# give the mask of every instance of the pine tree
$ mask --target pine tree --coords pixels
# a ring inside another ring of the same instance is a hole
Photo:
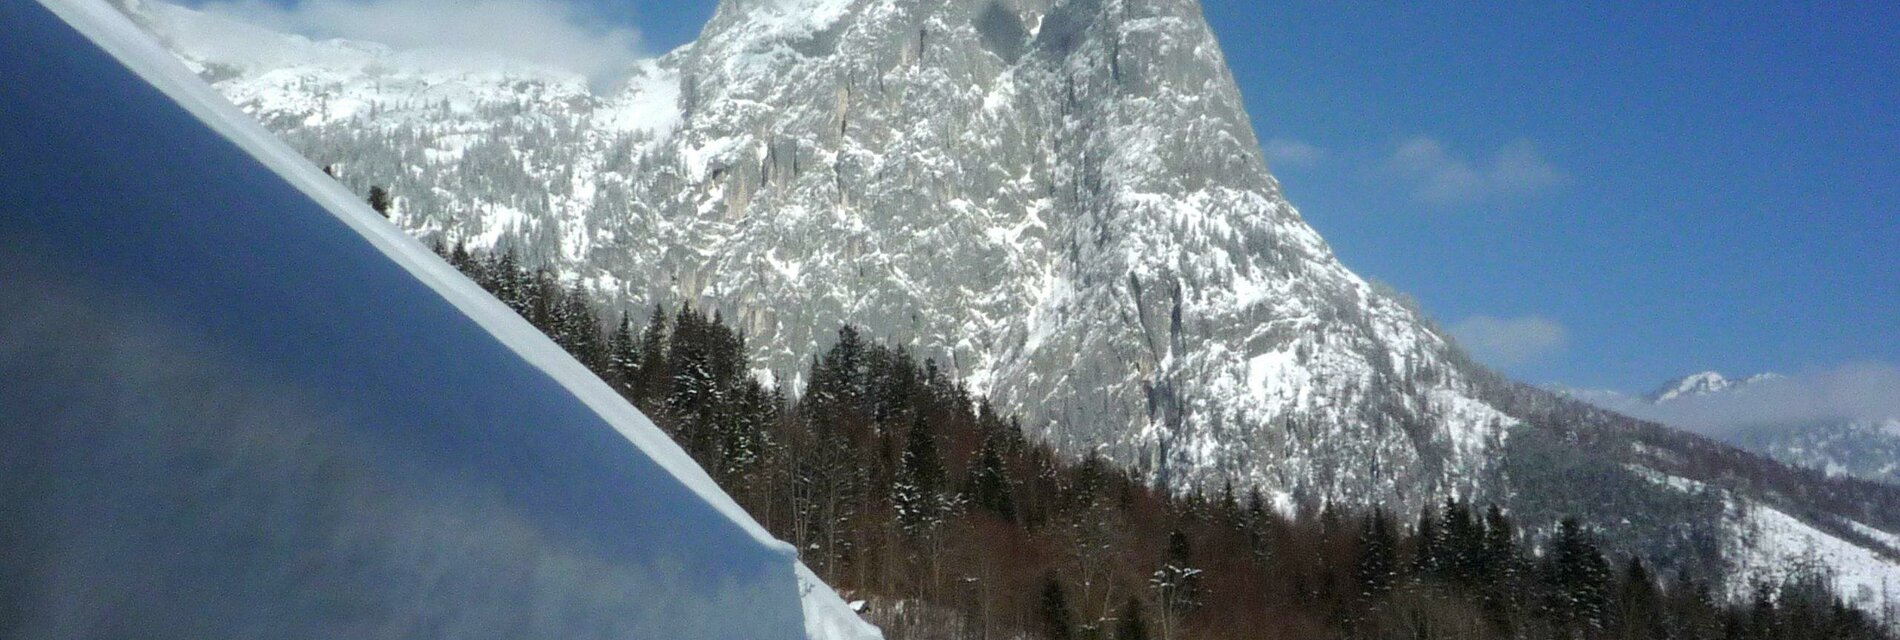
[[[521,265],[512,246],[497,256],[491,255],[493,264],[485,270],[491,283],[483,286],[489,289],[501,300],[523,318],[533,321],[533,312],[531,279],[527,271]]]
[[[848,411],[862,414],[866,406],[865,380],[868,372],[866,364],[866,350],[856,329],[846,325],[839,330],[837,341],[821,360],[812,375],[812,386],[823,390],[814,394],[813,401],[819,409],[834,413]]]
[[[1484,538],[1482,554],[1482,562],[1487,580],[1494,582],[1510,580],[1515,572],[1514,565],[1517,554],[1514,527],[1498,505],[1493,504],[1488,507],[1484,519]]]
[[[730,478],[745,477],[765,467],[777,452],[779,444],[773,430],[778,421],[781,397],[761,383],[742,373],[736,380],[738,387],[738,405],[728,420],[724,437],[725,473]]]
[[[557,276],[546,266],[534,270],[528,278],[524,288],[527,317],[531,323],[548,335],[553,335],[554,320],[561,301],[562,289]]]
[[[1521,601],[1518,591],[1519,571],[1519,559],[1513,526],[1500,507],[1494,504],[1488,507],[1484,519],[1484,542],[1483,557],[1484,577],[1478,587],[1484,613],[1494,630],[1505,636],[1511,636],[1512,622]]]
[[[965,481],[965,490],[974,504],[1006,520],[1014,520],[1016,513],[1013,493],[998,441],[999,437],[995,429],[988,429],[985,434],[976,457],[973,459]]]
[[[944,473],[934,434],[919,412],[907,434],[897,480],[893,488],[893,499],[900,525],[907,534],[915,538],[934,531],[941,521],[943,499],[941,493]]]
[[[1151,576],[1150,585],[1156,592],[1162,609],[1163,637],[1172,638],[1178,621],[1199,607],[1202,600],[1202,570],[1194,567],[1192,549],[1186,533],[1176,528],[1170,532],[1168,539],[1167,562]]]
[[[1382,509],[1375,509],[1372,514],[1365,518],[1359,538],[1359,557],[1357,571],[1361,597],[1368,602],[1374,602],[1387,596],[1394,586],[1396,561],[1395,542],[1387,517]]]
[[[369,191],[368,198],[368,203],[374,211],[386,218],[390,218],[393,202],[390,194],[383,186],[372,186]]]
[[[719,395],[711,359],[708,323],[688,304],[682,304],[675,315],[667,349],[666,363],[668,367],[664,395],[665,412],[670,417],[675,436],[686,450],[703,463],[712,459],[716,452],[716,435],[714,415],[718,407]]]
[[[474,266],[476,263],[469,252],[465,241],[459,239],[448,254],[448,261],[460,271],[473,277],[477,271]]]
[[[658,414],[663,407],[663,401],[668,385],[669,365],[667,361],[667,347],[670,334],[665,309],[657,304],[652,310],[648,321],[639,338],[639,361],[633,380],[633,391],[636,405],[651,416]]]
[[[640,344],[632,328],[630,315],[622,313],[619,321],[609,336],[606,347],[607,353],[607,368],[608,374],[605,378],[608,382],[625,393],[630,392],[639,367],[641,356],[639,350]]]
[[[1246,537],[1249,548],[1256,563],[1265,562],[1269,557],[1270,547],[1266,529],[1269,521],[1265,497],[1257,485],[1249,489],[1243,531]]]
[[[1442,537],[1439,531],[1437,514],[1428,506],[1420,514],[1414,533],[1415,542],[1411,571],[1421,579],[1438,577],[1442,563]]]
[[[821,357],[815,358],[810,366],[806,391],[798,408],[798,420],[810,445],[798,462],[798,480],[806,496],[800,510],[807,513],[806,549],[815,547],[821,563],[847,562],[856,549],[847,529],[872,491],[869,468],[864,462],[871,445],[863,436],[870,430],[863,412],[864,346],[854,328],[841,328],[838,342]]]
[[[1547,616],[1561,629],[1569,629],[1576,632],[1595,632],[1603,630],[1609,621],[1610,590],[1609,585],[1611,577],[1607,561],[1575,518],[1566,518],[1560,524],[1545,571],[1548,591]]]
[[[1222,526],[1235,531],[1244,530],[1244,516],[1231,479],[1226,479],[1224,483],[1215,508],[1215,519]]]
[[[882,430],[894,428],[895,423],[901,423],[904,414],[918,408],[915,398],[919,391],[921,377],[912,358],[902,346],[887,348],[881,345],[875,345],[868,349],[865,366],[866,370],[868,412],[872,421]]]
[[[1778,640],[1776,607],[1774,602],[1775,592],[1774,586],[1766,582],[1758,582],[1753,585],[1752,599],[1743,629],[1744,637],[1750,640]]]
[[[1070,640],[1075,636],[1066,594],[1061,583],[1054,574],[1045,574],[1039,609],[1044,637],[1048,640]]]
[[[1483,578],[1481,569],[1484,541],[1483,531],[1465,502],[1452,498],[1445,502],[1442,529],[1443,540],[1440,549],[1443,559],[1440,564],[1445,577],[1456,584],[1469,586],[1477,583]]]
[[[693,406],[675,405],[681,428],[691,430],[688,439],[698,451],[703,465],[725,484],[740,483],[759,467],[774,441],[766,430],[775,418],[776,410],[761,383],[750,375],[743,337],[724,324],[722,316],[716,311],[709,320],[700,315],[678,323],[686,328],[678,332],[679,339],[688,342],[683,361],[697,363],[690,370],[677,372],[676,382],[695,385]]]
[[[551,305],[549,323],[552,329],[551,334],[557,343],[589,369],[598,373],[605,373],[607,369],[607,353],[600,334],[600,324],[590,296],[584,287],[577,282],[559,293],[555,304]]]
[[[1147,624],[1144,619],[1142,606],[1138,599],[1131,597],[1126,602],[1116,625],[1115,640],[1148,640]]]
[[[1629,639],[1663,638],[1667,633],[1660,624],[1660,602],[1654,578],[1639,557],[1631,557],[1627,562],[1621,582],[1621,588],[1618,599],[1618,613],[1617,620],[1623,631],[1622,636]]]

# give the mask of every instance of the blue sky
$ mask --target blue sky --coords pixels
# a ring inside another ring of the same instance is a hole
[[[1808,372],[1859,362],[1900,363],[1900,190],[1900,47],[1890,33],[1900,22],[1900,4],[1614,3],[1347,3],[1205,0],[1207,17],[1220,37],[1276,176],[1291,199],[1352,269],[1413,295],[1482,359],[1526,381],[1638,390],[1693,370]],[[583,0],[568,19],[592,29],[636,29],[639,54],[654,55],[691,40],[714,8],[714,0]],[[563,0],[484,0],[560,7]]]
[[[1447,325],[1475,316],[1547,318],[1564,340],[1537,353],[1538,333],[1504,321],[1493,361],[1531,381],[1638,389],[1692,369],[1803,371],[1858,360],[1900,361],[1900,130],[1900,53],[1891,30],[1900,23],[1900,4],[1814,9],[1741,3],[1592,5],[1357,3],[1342,11],[1316,3],[1210,2],[1206,4],[1263,141],[1296,141],[1274,167],[1289,196],[1352,268],[1413,294]],[[1512,330],[1526,334],[1512,354]]]
[[[1206,15],[1220,39],[1272,165],[1291,200],[1354,270],[1408,292],[1442,323],[1458,329],[1493,364],[1528,381],[1640,390],[1692,370],[1801,372],[1860,361],[1900,362],[1900,37],[1900,3],[1734,3],[1361,3],[1204,0]],[[715,3],[645,1],[631,11],[650,50],[661,51],[693,39]]]

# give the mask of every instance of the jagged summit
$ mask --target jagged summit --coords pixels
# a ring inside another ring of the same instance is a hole
[[[383,184],[398,196],[393,220],[416,236],[511,250],[630,308],[687,301],[719,310],[761,354],[757,367],[796,388],[807,359],[849,322],[937,361],[1067,454],[1099,453],[1175,488],[1259,485],[1282,505],[1331,499],[1410,510],[1449,494],[1506,502],[1530,523],[1582,509],[1621,526],[1625,544],[1688,565],[1777,568],[1816,539],[1877,560],[1859,585],[1900,574],[1900,549],[1856,539],[1853,524],[1900,532],[1900,517],[1866,507],[1889,499],[1785,479],[1732,450],[1515,385],[1473,366],[1415,308],[1348,270],[1283,195],[1267,168],[1221,49],[1193,0],[950,0],[727,0],[694,42],[636,68],[622,91],[596,95],[575,74],[520,66],[478,74],[341,62],[326,54],[239,66],[192,22],[218,18],[161,4],[138,13],[214,86],[359,192]],[[1791,518],[1812,506],[1781,503],[1789,495],[1830,496],[1833,517]],[[339,47],[402,60],[403,52],[278,36],[286,47]]]
[[[1686,396],[1705,395],[1725,391],[1737,384],[1715,371],[1706,371],[1688,375],[1666,383],[1643,397],[1653,403],[1664,402]]]
[[[1773,373],[1760,373],[1740,379],[1730,379],[1715,371],[1705,371],[1687,375],[1664,384],[1643,396],[1643,399],[1653,404],[1659,404],[1686,398],[1712,395],[1739,390],[1755,384],[1785,379],[1785,376]]]
[[[388,183],[398,196],[396,220],[414,233],[482,247],[510,246],[630,305],[687,301],[720,309],[768,353],[761,368],[790,376],[847,321],[937,358],[1070,453],[1097,451],[1182,486],[1233,478],[1295,496],[1414,500],[1436,492],[1472,490],[1511,419],[1471,397],[1442,337],[1412,310],[1344,268],[1283,196],[1269,173],[1218,45],[1194,1],[930,2],[761,0],[722,2],[699,40],[639,68],[621,93],[594,97],[574,75],[514,65],[487,74],[448,72],[371,44],[285,40],[285,57],[239,55],[218,44],[218,17],[166,5],[147,5],[142,16],[225,94],[266,121],[319,162],[339,164],[346,181]]]

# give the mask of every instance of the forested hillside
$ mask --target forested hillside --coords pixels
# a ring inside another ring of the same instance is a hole
[[[619,390],[687,449],[737,500],[776,535],[797,545],[809,565],[853,599],[893,638],[1534,638],[1882,638],[1882,622],[1840,603],[1821,567],[1809,567],[1783,582],[1759,584],[1745,605],[1726,603],[1709,576],[1654,575],[1643,558],[1609,556],[1599,548],[1592,526],[1569,518],[1550,536],[1526,536],[1503,509],[1449,500],[1415,515],[1311,505],[1280,513],[1250,486],[1172,497],[1099,459],[1068,460],[1025,438],[1020,424],[973,396],[936,365],[842,327],[832,348],[808,361],[803,394],[793,398],[765,372],[750,368],[745,338],[719,317],[688,308],[633,316],[599,309],[581,286],[563,285],[551,270],[526,268],[512,253],[480,255],[437,247],[444,257],[539,327]]]

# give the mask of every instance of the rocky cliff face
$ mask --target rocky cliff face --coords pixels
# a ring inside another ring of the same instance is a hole
[[[686,301],[718,308],[769,354],[760,367],[792,377],[841,323],[856,323],[936,357],[1071,454],[1097,451],[1177,485],[1235,479],[1293,495],[1414,502],[1433,492],[1472,491],[1512,419],[1471,398],[1442,336],[1404,304],[1345,269],[1287,201],[1268,172],[1218,45],[1193,1],[755,0],[723,3],[698,41],[637,69],[621,90],[595,96],[583,78],[553,70],[344,42],[309,42],[162,5],[147,6],[146,19],[226,94],[351,182],[390,184],[399,198],[397,222],[421,235],[516,249],[629,305]]]
[[[1900,580],[1900,547],[1883,541],[1900,523],[1900,494],[1788,476],[1770,462],[1500,380],[1471,365],[1412,307],[1347,270],[1286,200],[1268,171],[1219,47],[1193,0],[727,0],[694,43],[637,67],[617,90],[593,93],[585,77],[530,65],[348,42],[312,42],[161,4],[129,7],[223,93],[361,192],[381,183],[398,195],[394,221],[419,236],[515,250],[623,305],[710,305],[747,332],[763,370],[796,386],[805,359],[848,322],[934,358],[1068,454],[1100,453],[1177,488],[1233,481],[1261,486],[1283,504],[1330,498],[1410,510],[1450,493],[1505,502],[1535,528],[1569,513],[1619,523],[1616,546],[1675,563],[1742,572],[1786,564],[1817,539],[1883,563],[1861,577]],[[1809,528],[1765,526],[1765,513]]]

